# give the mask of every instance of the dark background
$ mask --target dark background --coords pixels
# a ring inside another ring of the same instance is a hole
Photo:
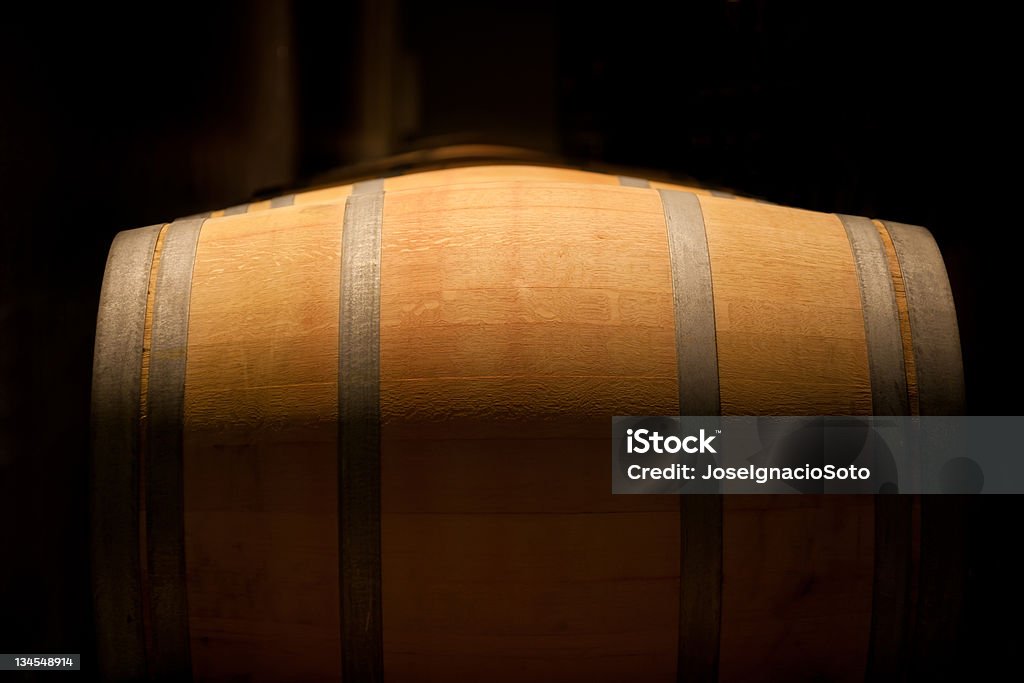
[[[580,163],[602,162],[683,175],[783,204],[897,220],[930,227],[944,253],[958,309],[971,414],[1022,414],[1016,324],[1019,317],[1017,182],[1019,124],[1011,104],[1020,83],[1011,21],[985,5],[738,1],[616,4],[603,14],[597,4],[415,2],[411,0],[366,0],[362,3],[258,2],[188,4],[148,2],[131,11],[82,6],[5,7],[0,18],[0,559],[0,652],[92,652],[86,517],[90,379],[96,306],[107,250],[114,233],[292,188],[339,166],[446,143],[517,144]],[[962,672],[997,671],[1019,635],[1019,573],[1012,548],[1020,543],[1021,499],[989,497],[960,501],[969,520],[968,591],[958,662]]]

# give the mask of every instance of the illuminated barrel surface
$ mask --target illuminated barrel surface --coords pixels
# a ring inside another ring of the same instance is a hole
[[[663,189],[531,180],[396,188],[363,185],[343,199],[230,216],[191,219],[120,233],[111,249],[100,302],[93,390],[93,577],[101,667],[108,679],[293,680],[492,681],[858,680],[898,676],[930,647],[940,649],[951,584],[940,561],[942,532],[930,530],[931,505],[901,496],[612,496],[608,440],[612,415],[737,414],[786,415],[950,414],[962,412],[963,390],[957,326],[943,263],[931,236],[921,228]]]
[[[531,181],[579,183],[597,185],[617,185],[686,191],[700,195],[729,197],[742,201],[757,201],[726,192],[687,185],[579,169],[531,164],[512,164],[505,162],[417,171],[355,182],[334,184],[234,206],[202,214],[201,217],[217,217],[251,213],[281,207],[344,200],[355,191],[360,193],[374,189],[389,191],[427,188],[458,184]]]

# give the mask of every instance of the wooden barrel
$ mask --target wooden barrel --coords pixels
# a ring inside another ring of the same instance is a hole
[[[963,389],[956,321],[942,260],[928,232],[921,228],[663,189],[528,180],[388,189],[357,185],[345,200],[160,225],[121,233],[112,246],[101,296],[94,372],[93,569],[100,661],[107,679],[302,681],[850,681],[897,678],[949,644],[937,636],[958,585],[936,560],[946,537],[929,528],[930,507],[903,496],[612,496],[607,435],[612,415],[739,414],[785,415],[952,414],[962,412]]]
[[[343,201],[355,191],[361,192],[376,189],[390,191],[478,183],[523,181],[566,182],[600,185],[616,185],[681,190],[699,195],[727,197],[745,201],[759,201],[724,191],[630,176],[571,168],[522,163],[503,162],[417,171],[409,173],[342,183],[334,183],[272,198],[259,200],[197,215],[192,217],[216,217],[261,211],[273,208],[333,201]]]

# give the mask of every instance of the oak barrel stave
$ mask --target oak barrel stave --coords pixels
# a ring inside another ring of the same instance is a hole
[[[726,497],[718,500],[722,531],[681,543],[688,514],[675,497],[611,496],[603,437],[613,414],[675,414],[681,409],[672,266],[662,194],[655,189],[520,180],[383,191],[380,221],[379,321],[380,631],[383,673],[390,680],[674,680],[678,677],[730,680],[855,680],[874,670],[876,615],[894,606],[877,602],[877,539],[887,530],[870,497]],[[198,680],[337,680],[344,661],[339,571],[339,323],[346,202],[327,202],[207,219],[198,233],[191,273],[186,343],[165,352],[184,358],[181,500],[189,650],[185,664]],[[871,414],[875,398],[861,277],[843,220],[837,216],[699,195],[710,269],[721,413],[726,414]],[[679,605],[693,571],[713,573],[703,584],[720,590],[720,606],[694,623]],[[679,657],[682,628],[708,637],[704,660]],[[905,559],[901,572],[913,572],[911,547],[901,542],[883,547]],[[907,595],[895,597],[898,614],[915,609]],[[136,657],[162,662],[152,642]],[[108,497],[139,495],[130,489],[104,491]],[[101,623],[101,638],[118,628]],[[118,677],[109,655],[104,670]],[[684,557],[680,547],[708,557]]]

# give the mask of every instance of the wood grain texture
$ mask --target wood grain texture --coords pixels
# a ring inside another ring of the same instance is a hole
[[[836,216],[714,197],[702,197],[711,262],[723,414],[806,415],[863,415],[871,413],[871,393],[864,326],[854,259],[843,226]],[[723,547],[723,590],[720,673],[722,681],[815,680],[863,680],[870,624],[873,557],[873,501],[837,496],[800,500],[777,496],[727,496],[724,500]]]
[[[855,263],[843,226],[836,216],[770,205],[737,202],[717,197],[700,197],[706,224],[712,271],[723,414],[800,415],[865,415],[871,413],[871,397],[865,334]]]
[[[677,408],[671,286],[664,221],[656,192],[626,188],[513,182],[503,186],[470,184],[385,194],[381,291],[384,629],[386,677],[391,680],[504,681],[674,680],[678,590],[678,516],[674,502],[611,496],[605,444],[593,437],[607,431],[612,414],[675,412]]]
[[[294,205],[308,204],[343,200],[349,196],[352,192],[353,184],[347,184],[345,185],[333,186],[296,193],[294,199]]]
[[[419,172],[384,178],[384,190],[389,191],[430,188],[462,184],[526,181],[539,182],[560,182],[593,185],[619,185],[619,176],[575,169],[542,166],[503,164],[461,167]],[[352,193],[353,184],[348,184],[314,189],[297,193],[294,199],[295,205],[342,200]],[[709,191],[689,186],[651,181],[650,186],[687,191],[699,194],[710,194]],[[257,210],[250,205],[249,212]]]
[[[678,499],[667,496],[612,496],[606,437],[612,415],[677,414],[679,390],[669,245],[659,192],[549,173],[497,166],[479,183],[465,174],[490,168],[450,169],[426,185],[385,191],[380,282],[382,557],[384,669],[388,681],[676,681],[680,618],[681,530]],[[194,674],[202,680],[337,680],[340,675],[337,475],[340,260],[344,207],[351,185],[297,194],[295,206],[208,219],[200,236],[192,284],[185,384],[185,503],[187,575]],[[856,264],[843,225],[835,216],[701,194],[712,281],[722,412],[726,414],[869,414],[872,398]],[[720,680],[862,680],[871,621],[874,526],[873,499],[836,496],[731,496],[723,499]]]
[[[203,227],[194,272],[186,380],[185,459],[188,591],[194,672],[202,680],[337,680],[340,674],[336,472],[339,262],[344,204],[328,204],[212,219]]]

